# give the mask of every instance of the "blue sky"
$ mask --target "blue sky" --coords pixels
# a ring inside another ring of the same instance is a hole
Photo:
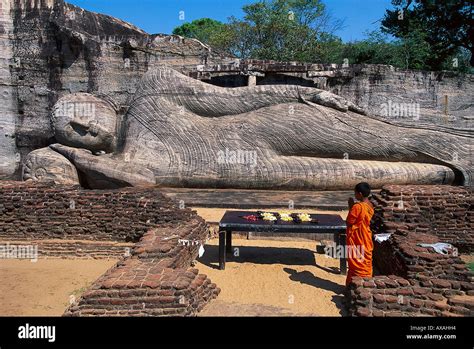
[[[175,27],[198,18],[207,17],[225,22],[229,16],[241,17],[243,13],[241,9],[243,5],[258,1],[256,0],[65,0],[68,2],[88,10],[113,16],[134,24],[151,34],[158,33],[171,33]],[[390,0],[325,0],[326,7],[335,18],[343,19],[345,27],[336,34],[346,41],[363,39],[365,31],[377,29],[380,25],[377,21],[382,18],[387,8],[392,8]],[[179,15],[180,11],[184,11],[185,20],[180,20]]]

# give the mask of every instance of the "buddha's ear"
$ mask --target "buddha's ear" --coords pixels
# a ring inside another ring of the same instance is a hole
[[[108,149],[107,153],[112,153],[116,151],[118,147],[118,138],[117,133],[119,131],[115,131],[117,132],[112,136],[113,137],[111,142],[110,149]]]

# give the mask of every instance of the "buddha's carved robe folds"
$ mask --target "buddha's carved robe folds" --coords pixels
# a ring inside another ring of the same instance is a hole
[[[217,87],[188,77],[170,68],[160,67],[145,74],[134,96],[128,111],[112,141],[110,134],[101,133],[101,115],[94,123],[95,134],[110,141],[103,147],[107,154],[95,155],[90,151],[100,150],[100,142],[94,142],[94,148],[88,147],[92,135],[87,134],[87,141],[70,143],[66,140],[50,147],[75,165],[85,182],[92,187],[104,187],[153,183],[169,186],[304,189],[347,189],[362,181],[369,181],[374,188],[387,184],[429,184],[452,183],[471,185],[472,168],[470,156],[472,135],[468,132],[439,127],[430,128],[398,126],[367,115],[355,105],[336,95],[319,89],[288,85],[270,85],[234,88]],[[71,120],[72,130],[85,123]],[[62,128],[69,123],[64,121],[58,123]],[[55,120],[62,120],[61,115],[55,115]]]

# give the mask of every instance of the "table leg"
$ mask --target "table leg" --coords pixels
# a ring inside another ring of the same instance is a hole
[[[220,231],[219,234],[219,269],[221,270],[225,270],[226,255],[225,251],[226,237],[226,231]]]
[[[227,232],[226,230],[226,253],[231,254],[232,254],[232,231],[228,230]]]
[[[346,236],[345,232],[338,234],[339,244],[342,248],[343,254],[342,258],[340,258],[340,274],[345,275],[347,274],[347,267],[346,248]]]

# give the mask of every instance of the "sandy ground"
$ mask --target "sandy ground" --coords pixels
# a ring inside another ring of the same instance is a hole
[[[209,240],[205,253],[196,266],[202,274],[207,274],[222,290],[218,298],[210,303],[200,315],[204,316],[282,316],[318,315],[323,316],[340,316],[343,285],[345,280],[344,276],[337,274],[338,261],[315,253],[316,241],[297,241],[249,240],[233,238],[233,244],[239,254],[227,262],[225,271],[218,270],[217,239]],[[116,260],[47,259],[34,263],[23,260],[0,260],[0,316],[61,316],[67,306],[71,295],[78,297],[88,286],[108,269],[115,264]],[[218,222],[226,209],[194,208],[208,222]],[[327,212],[323,213],[336,213],[345,218],[348,211]],[[297,210],[301,212],[320,213],[316,210]]]
[[[217,239],[211,239],[205,247],[205,252],[196,265],[200,272],[209,276],[221,289],[220,296],[205,307],[199,316],[339,316],[344,315],[342,304],[345,276],[338,274],[339,261],[315,253],[317,241],[303,240],[298,241],[256,240],[240,239],[233,237],[234,256],[227,260],[225,271],[218,270],[218,258]],[[67,306],[71,295],[78,297],[94,281],[117,262],[113,260],[47,259],[33,263],[26,260],[0,260],[0,316],[61,316]],[[218,222],[226,209],[194,208],[198,213],[209,222]],[[334,213],[346,218],[348,211],[333,211],[301,210],[301,212],[324,213]],[[474,256],[462,256],[463,260],[471,264],[474,260]]]
[[[307,316],[341,316],[342,303],[345,276],[338,274],[339,261],[315,253],[316,242],[306,241],[285,241],[233,239],[234,254],[237,255],[228,260],[224,271],[218,270],[218,258],[217,239],[212,239],[205,248],[205,253],[196,266],[200,272],[205,274],[221,288],[221,293],[217,299],[209,304],[200,315],[205,316],[225,316],[229,315],[246,316]]]
[[[343,285],[345,280],[344,276],[337,274],[338,261],[315,253],[316,242],[306,241],[282,241],[234,239],[234,248],[238,248],[238,255],[227,262],[225,271],[218,270],[218,259],[217,240],[212,239],[205,248],[205,253],[196,266],[201,272],[208,275],[222,290],[218,298],[210,303],[200,315],[205,316],[296,316],[309,315],[340,316]],[[0,260],[0,276],[3,281],[0,285],[0,316],[60,316],[67,307],[71,295],[78,297],[96,279],[116,262],[112,260],[71,260],[52,259],[35,262],[16,260]]]
[[[315,253],[317,241],[246,240],[233,238],[233,247],[239,256],[227,261],[225,271],[218,270],[218,239],[209,240],[205,253],[196,266],[200,272],[205,274],[221,288],[221,294],[201,312],[199,316],[339,316],[343,315],[342,296],[346,277],[338,274],[339,261]],[[208,222],[218,222],[227,209],[211,208],[192,208]],[[302,210],[298,209],[293,211],[312,213],[339,214],[344,220],[347,216],[348,211],[334,211]],[[247,211],[280,211],[277,209],[269,209],[261,208]]]
[[[39,260],[34,263],[27,260],[15,260],[1,259],[0,264],[0,277],[2,281],[0,285],[0,316],[61,316],[68,305],[71,295],[77,297],[94,281],[108,269],[115,264],[117,260],[80,260],[50,259]]]

